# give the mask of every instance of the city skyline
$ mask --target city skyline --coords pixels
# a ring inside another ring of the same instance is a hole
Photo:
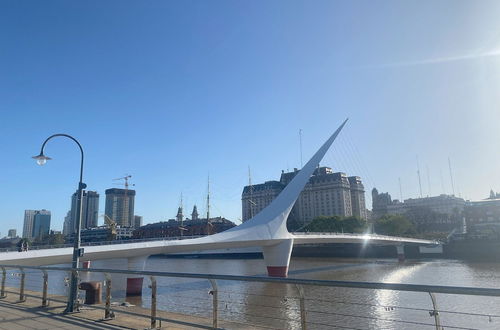
[[[298,168],[345,117],[351,119],[321,165],[361,177],[368,193],[374,186],[399,198],[399,177],[404,198],[419,197],[416,158],[419,162],[423,194],[452,193],[448,157],[451,161],[456,195],[475,200],[487,197],[489,190],[500,191],[498,112],[500,79],[498,62],[500,2],[446,2],[422,4],[415,2],[360,3],[319,1],[309,7],[303,2],[202,3],[161,2],[85,3],[55,2],[50,7],[36,1],[0,3],[0,41],[4,46],[0,56],[0,148],[5,156],[0,165],[2,224],[21,233],[24,209],[51,209],[53,228],[60,230],[69,206],[69,198],[77,188],[79,155],[71,141],[53,140],[45,151],[53,159],[41,168],[29,157],[37,154],[44,139],[54,133],[69,133],[80,141],[85,151],[84,181],[90,190],[100,193],[101,215],[105,190],[113,187],[113,179],[130,172],[136,185],[135,213],[144,217],[144,224],[174,217],[181,192],[188,210],[196,203],[200,214],[205,214],[207,179],[210,175],[211,213],[239,223],[241,216],[241,191],[248,182],[249,165],[253,182],[264,182],[283,170]],[[302,158],[300,150],[299,130],[302,130]],[[365,204],[371,205],[370,193]]]

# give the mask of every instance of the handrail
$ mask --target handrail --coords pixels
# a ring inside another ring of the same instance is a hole
[[[285,284],[311,285],[337,287],[391,290],[417,292],[427,292],[451,294],[491,296],[500,296],[500,289],[492,288],[484,288],[445,286],[410,284],[367,282],[320,280],[292,278],[283,278],[256,276],[226,275],[220,274],[184,273],[149,271],[142,271],[124,270],[93,268],[89,269],[81,268],[72,269],[71,267],[32,266],[5,265],[0,265],[0,267],[11,268],[18,268],[55,271],[69,271],[90,272],[105,273],[128,274],[151,276],[205,279],[256,282],[280,283]]]
[[[163,237],[152,238],[138,239],[129,239],[108,241],[86,242],[81,244],[82,247],[95,246],[109,245],[128,244],[145,242],[156,241],[165,241],[176,240],[191,239],[206,236],[204,235],[194,235],[190,236],[185,236]],[[73,247],[73,244],[58,244],[56,245],[40,245],[30,246],[28,250],[38,250],[49,249],[64,248]],[[0,252],[14,252],[18,251],[18,247],[13,247],[9,248],[0,248]]]

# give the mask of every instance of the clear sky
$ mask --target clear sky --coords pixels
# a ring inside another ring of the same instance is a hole
[[[0,2],[0,215],[2,237],[11,228],[22,229],[24,209],[51,209],[53,229],[60,230],[78,181],[79,153],[70,140],[51,140],[45,153],[54,159],[44,167],[37,166],[30,157],[37,154],[44,139],[54,133],[69,133],[81,141],[86,153],[84,181],[101,195],[100,214],[104,213],[104,190],[115,186],[112,179],[131,173],[136,187],[136,211],[147,223],[174,218],[182,191],[187,214],[196,202],[200,213],[206,212],[207,175],[211,178],[212,215],[222,215],[236,222],[241,218],[241,190],[248,181],[249,165],[254,183],[278,179],[282,169],[300,167],[299,128],[303,135],[304,163],[345,117],[351,118],[347,127],[322,164],[363,178],[368,198],[374,186],[399,198],[398,177],[402,183],[403,198],[419,196],[416,159],[418,154],[424,195],[451,192],[448,156],[452,163],[456,194],[469,199],[484,199],[492,188],[500,192],[500,1],[160,1],[5,1]]]

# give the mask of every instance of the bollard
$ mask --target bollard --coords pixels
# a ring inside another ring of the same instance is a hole
[[[306,330],[307,328],[306,321],[306,317],[305,300],[304,293],[302,285],[296,284],[296,287],[298,291],[299,295],[300,310],[301,320],[301,328],[302,330]]]
[[[114,313],[111,309],[111,277],[109,273],[104,273],[106,279],[105,284],[106,282],[106,296],[105,309],[105,313],[104,320],[110,320],[115,318],[115,314]]]
[[[5,287],[6,275],[6,271],[5,267],[1,267],[2,269],[2,277],[1,286],[0,299],[6,298]]]
[[[42,270],[43,274],[43,284],[42,303],[42,307],[47,307],[49,306],[49,302],[47,298],[48,288],[48,274],[46,270]]]
[[[25,283],[25,273],[23,268],[21,267],[19,267],[21,274],[21,281],[20,286],[19,301],[17,302],[25,302],[26,300],[25,293],[24,295]]]
[[[157,293],[157,285],[156,280],[154,276],[150,276],[151,286],[150,284],[151,292],[151,329],[156,329],[156,315],[157,303],[156,299]]]
[[[429,293],[429,294],[431,298],[433,306],[433,310],[431,311],[429,311],[429,313],[431,317],[433,316],[435,320],[435,324],[436,330],[441,330],[439,314],[437,306],[437,302],[434,293],[430,292]]]
[[[210,282],[212,286],[212,290],[208,293],[213,295],[213,329],[217,329],[218,325],[218,289],[217,285],[216,280],[212,279],[209,279]]]

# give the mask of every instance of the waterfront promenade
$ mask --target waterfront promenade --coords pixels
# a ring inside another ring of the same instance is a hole
[[[149,318],[150,310],[136,306],[112,306],[116,317],[110,320],[103,321],[104,309],[104,304],[88,306],[84,305],[79,313],[69,314],[63,314],[66,304],[66,297],[60,296],[49,296],[50,303],[48,307],[41,307],[40,300],[40,292],[26,291],[27,297],[26,302],[18,302],[18,289],[8,288],[6,298],[0,300],[0,329],[18,330],[25,329],[123,329],[144,329],[150,327]],[[212,320],[209,318],[162,311],[157,311],[158,328],[179,329],[210,329]],[[220,327],[228,329],[264,329],[262,328],[234,322],[220,320]]]

